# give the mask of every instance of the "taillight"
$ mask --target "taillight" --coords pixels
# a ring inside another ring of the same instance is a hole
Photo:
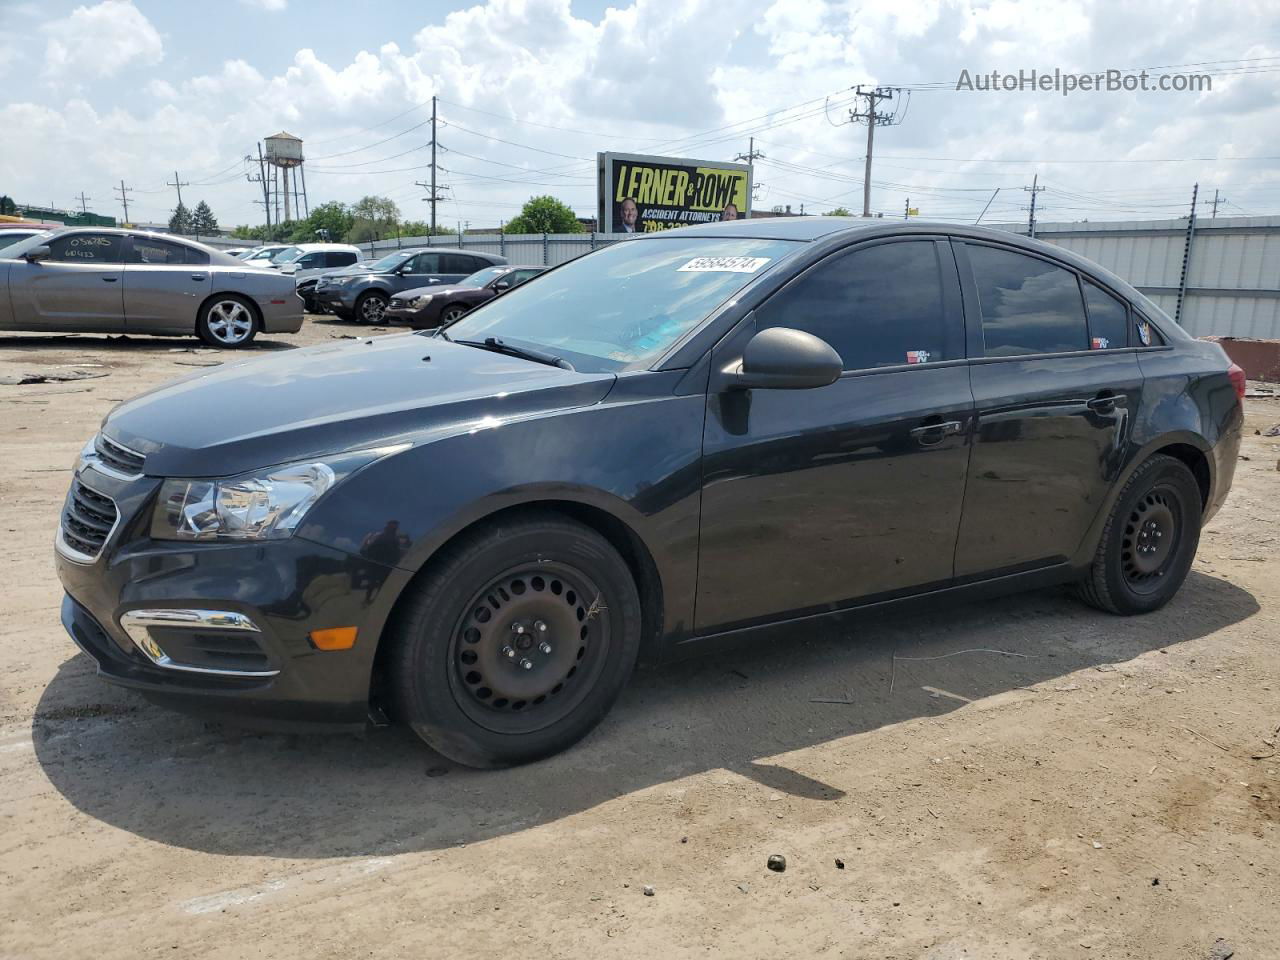
[[[1238,365],[1233,362],[1229,365],[1228,375],[1235,389],[1238,399],[1243,400],[1245,396],[1247,385],[1247,380],[1245,371]]]

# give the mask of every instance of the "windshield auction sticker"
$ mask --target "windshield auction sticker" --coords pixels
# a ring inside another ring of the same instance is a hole
[[[716,272],[755,273],[772,258],[760,257],[730,256],[732,257],[700,257],[694,258],[678,268],[677,272]]]

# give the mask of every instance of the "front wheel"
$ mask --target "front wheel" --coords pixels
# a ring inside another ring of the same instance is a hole
[[[355,316],[360,323],[373,324],[380,324],[385,322],[385,311],[388,304],[388,297],[380,292],[373,291],[362,294],[355,304]]]
[[[502,767],[533,761],[568,748],[595,727],[615,702],[637,659],[641,635],[641,610],[638,592],[627,564],[609,542],[593,530],[550,511],[492,525],[453,546],[413,588],[389,635],[396,712],[428,745],[457,762],[476,767]]]
[[[1165,605],[1181,587],[1194,559],[1200,534],[1202,505],[1198,484],[1187,466],[1173,457],[1158,454],[1140,465],[1124,486],[1108,520],[1087,577],[1079,586],[1080,597],[1090,604],[1111,613],[1129,615],[1151,612]]]
[[[249,344],[256,335],[258,326],[253,308],[249,301],[235,294],[223,294],[212,299],[202,309],[197,322],[197,333],[200,338],[212,346],[223,348],[240,348]]]
[[[467,308],[461,305],[455,304],[447,307],[442,311],[440,318],[440,326],[447,326],[459,319],[467,312]]]

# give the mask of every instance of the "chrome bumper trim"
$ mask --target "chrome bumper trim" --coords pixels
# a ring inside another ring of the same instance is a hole
[[[280,670],[254,671],[210,668],[188,665],[172,660],[151,636],[149,628],[155,626],[182,626],[203,629],[230,630],[260,633],[258,628],[249,617],[237,612],[200,609],[138,609],[121,614],[120,625],[139,650],[156,666],[171,670],[208,675],[248,678],[264,678],[278,675]]]

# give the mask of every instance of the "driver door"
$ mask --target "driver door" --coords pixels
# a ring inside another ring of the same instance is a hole
[[[926,238],[876,243],[832,255],[791,281],[748,317],[713,352],[713,370],[740,360],[747,339],[767,326],[799,329],[824,339],[841,355],[845,372],[833,385],[809,389],[751,389],[709,394],[705,421],[701,525],[695,622],[697,632],[710,632],[784,617],[831,610],[865,600],[947,585],[952,579],[975,406],[964,349],[964,325],[954,259],[947,244]]]
[[[9,284],[14,328],[27,330],[94,331],[119,331],[124,328],[122,242],[121,235],[104,233],[71,233],[52,238],[49,243],[50,258],[39,261],[18,260],[10,265]]]

